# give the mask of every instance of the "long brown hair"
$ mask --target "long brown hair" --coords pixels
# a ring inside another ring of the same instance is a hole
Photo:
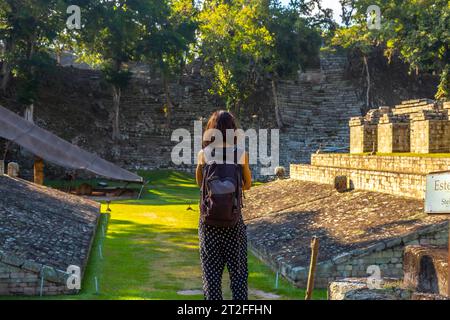
[[[211,141],[208,141],[205,136],[206,132],[210,129],[215,129],[219,130],[222,134],[223,140],[226,144],[226,129],[232,129],[236,131],[237,127],[235,118],[233,114],[227,111],[220,110],[213,113],[210,117],[208,121],[205,129],[205,133],[202,140],[202,147],[205,148],[214,141],[214,137],[212,137]],[[236,144],[236,136],[234,140],[233,144]]]

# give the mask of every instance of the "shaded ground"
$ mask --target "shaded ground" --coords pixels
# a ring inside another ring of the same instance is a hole
[[[334,190],[332,186],[297,180],[282,180],[266,184],[255,188],[246,194],[244,214],[248,224],[249,240],[254,248],[264,248],[271,256],[274,261],[280,258],[287,260],[293,265],[305,266],[309,263],[310,241],[313,236],[318,236],[320,240],[320,248],[319,261],[327,260],[344,252],[367,246],[381,240],[387,240],[399,237],[427,226],[448,220],[446,216],[429,216],[423,212],[423,201],[398,197],[380,193],[357,190],[340,194]]]

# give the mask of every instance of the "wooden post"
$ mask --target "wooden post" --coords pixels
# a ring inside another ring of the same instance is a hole
[[[305,300],[309,300],[311,299],[314,287],[314,281],[316,265],[318,253],[319,245],[319,241],[317,237],[313,237],[311,241],[311,256],[309,272]]]
[[[36,184],[43,185],[44,183],[44,163],[42,159],[37,157],[36,156],[34,163],[34,183]]]

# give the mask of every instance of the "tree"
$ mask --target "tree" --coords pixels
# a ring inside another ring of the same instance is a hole
[[[268,28],[274,40],[274,45],[270,48],[271,54],[270,58],[265,63],[265,71],[270,74],[275,110],[276,121],[279,128],[283,127],[283,123],[281,117],[278,102],[277,81],[281,78],[287,78],[297,74],[298,70],[313,64],[315,59],[318,57],[321,44],[321,39],[319,31],[309,25],[309,21],[301,16],[302,8],[300,2],[293,2],[287,7],[281,6],[278,2],[274,2],[270,8],[270,18],[268,22]]]
[[[1,74],[2,78],[1,85],[1,89],[5,91],[9,83],[12,74],[14,74],[18,80],[18,101],[24,104],[32,106],[36,99],[39,80],[41,72],[53,65],[52,62],[51,53],[48,49],[49,45],[56,37],[59,31],[65,27],[64,23],[66,3],[61,0],[5,0],[0,3],[0,37],[3,48],[1,56],[2,64]]]
[[[233,108],[238,113],[242,101],[255,92],[258,86],[263,84],[262,80],[269,76],[271,80],[272,92],[274,103],[274,112],[278,128],[283,126],[278,101],[277,81],[281,78],[290,77],[296,74],[301,67],[305,67],[317,58],[321,42],[320,34],[317,29],[312,26],[321,24],[318,20],[304,18],[320,1],[309,2],[301,1],[291,1],[290,5],[286,7],[281,5],[279,1],[260,0],[252,2],[242,1],[208,1],[200,15],[201,46],[202,52],[207,62],[212,63],[215,77],[213,91],[226,98],[228,107]],[[322,19],[324,15],[318,14],[316,18]]]
[[[352,21],[352,18],[356,8],[355,9],[355,4],[357,0],[339,0],[339,1],[341,5],[341,16],[342,22],[344,26],[349,27]]]
[[[369,109],[371,107],[370,96],[371,84],[371,80],[369,62],[368,58],[374,47],[380,44],[377,38],[378,35],[377,30],[369,30],[366,23],[363,26],[355,25],[348,28],[342,28],[336,31],[331,43],[335,46],[342,46],[343,48],[347,48],[360,54],[363,61],[364,70],[366,77],[366,105]]]
[[[446,0],[413,0],[409,1],[393,0],[380,0],[376,1],[368,0],[359,0],[354,2],[355,12],[352,18],[353,26],[339,29],[333,39],[332,44],[355,49],[360,51],[367,61],[367,55],[376,47],[383,47],[386,57],[390,60],[393,55],[397,55],[410,66],[411,71],[420,72],[431,72],[440,74],[440,83],[437,89],[436,98],[449,98],[448,80],[450,56],[449,52],[450,38],[450,3]],[[371,4],[377,4],[382,10],[382,22],[380,30],[367,30],[366,11]],[[367,76],[368,82],[371,76]]]
[[[196,21],[197,10],[193,0],[172,0],[169,6],[165,7],[164,11],[160,11],[159,22],[156,26],[151,20],[146,26],[146,31],[139,49],[140,55],[143,61],[147,62],[153,70],[160,71],[166,101],[165,110],[167,122],[167,126],[170,127],[171,116],[173,108],[173,104],[169,86],[169,81],[177,75],[181,74],[185,65],[191,54],[191,47],[196,39],[197,22]]]
[[[267,28],[268,12],[268,1],[264,0],[247,1],[243,0],[228,1],[224,0],[208,0],[203,3],[203,8],[199,15],[199,29],[200,51],[207,64],[212,65],[214,76],[213,86],[211,91],[226,99],[227,108],[233,109],[236,114],[240,113],[241,104],[254,90],[256,69],[264,59],[270,59],[270,47],[274,45],[272,36]]]
[[[101,69],[106,81],[110,84],[113,101],[112,130],[112,137],[114,141],[120,139],[120,106],[122,91],[129,83],[131,76],[131,72],[128,67],[129,63],[136,60],[137,49],[150,20],[155,26],[159,22],[153,17],[158,16],[158,12],[162,12],[165,5],[164,1],[133,1],[121,0],[113,1],[91,0],[83,8],[83,28],[76,35],[78,40],[76,50],[81,60]]]
[[[432,72],[440,74],[440,83],[437,89],[436,98],[450,98],[450,93],[448,85],[449,81],[448,75],[450,68],[450,2],[447,0],[417,0],[401,2],[400,1],[382,1],[383,15],[383,21],[385,20],[382,36],[386,47],[385,53],[388,58],[395,54],[399,55],[405,62],[409,64],[411,70],[428,72]]]

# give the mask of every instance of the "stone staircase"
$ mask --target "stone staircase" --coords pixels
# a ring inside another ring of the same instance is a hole
[[[316,151],[321,142],[325,146],[349,146],[348,119],[353,116],[359,116],[362,104],[358,99],[352,86],[344,78],[347,57],[338,55],[321,55],[321,69],[309,70],[300,75],[298,81],[279,81],[278,97],[282,119],[285,127],[280,133],[280,162],[288,171],[290,162],[301,163],[308,163],[311,153]],[[151,77],[142,71],[123,94],[121,104],[121,131],[125,139],[111,151],[112,157],[117,159],[124,167],[132,169],[149,169],[157,167],[172,167],[169,157],[172,147],[176,144],[169,138],[175,128],[185,128],[192,132],[194,120],[204,120],[217,108],[218,102],[207,92],[208,84],[200,74],[186,74],[179,83],[171,83],[170,88],[174,107],[172,111],[170,128],[166,128],[166,118],[164,112],[165,98],[160,79]],[[112,108],[108,100],[103,102],[108,109]],[[254,169],[255,177],[259,177],[257,165]],[[265,108],[271,110],[270,100]],[[193,166],[186,166],[185,170],[192,170]]]
[[[280,135],[280,164],[287,168],[292,161],[303,163],[309,163],[310,154],[316,151],[321,143],[324,147],[331,146],[348,147],[349,141],[348,120],[354,116],[360,116],[363,102],[358,99],[355,88],[345,78],[345,68],[347,60],[345,56],[337,55],[321,55],[321,69],[308,70],[299,76],[298,81],[279,81],[278,99],[282,120],[285,126]]]

